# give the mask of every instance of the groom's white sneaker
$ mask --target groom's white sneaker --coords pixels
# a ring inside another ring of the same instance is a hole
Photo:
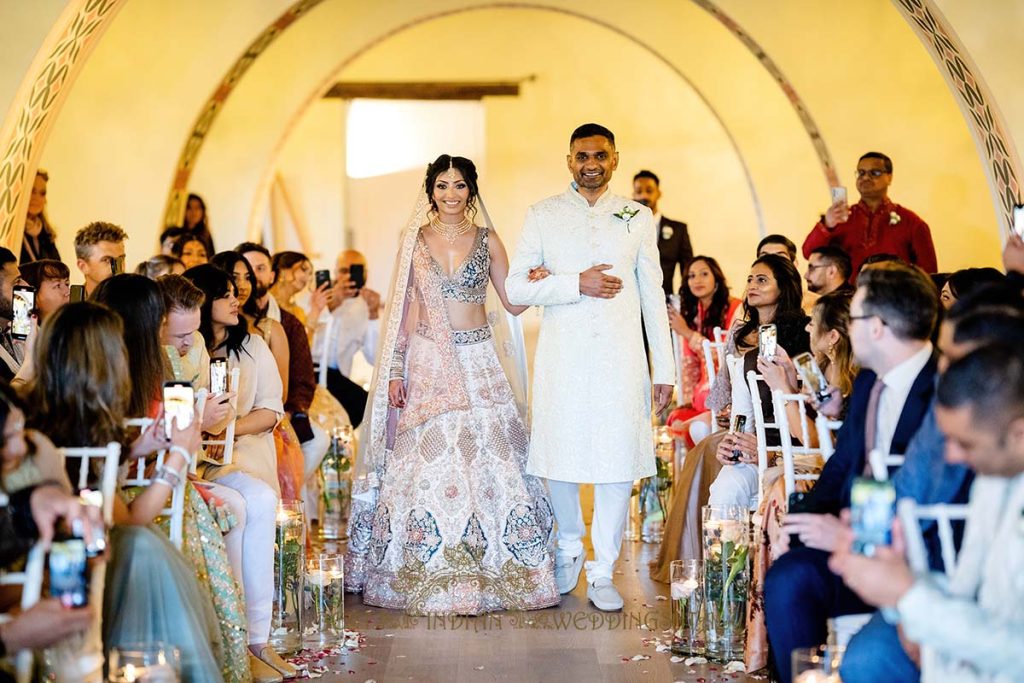
[[[574,590],[579,581],[580,574],[584,565],[585,558],[584,553],[581,553],[574,558],[564,557],[560,558],[556,558],[555,575],[557,588],[560,594],[567,594]]]
[[[587,597],[599,610],[606,611],[612,611],[621,610],[624,604],[620,595],[610,579],[606,578],[600,578],[588,584]]]

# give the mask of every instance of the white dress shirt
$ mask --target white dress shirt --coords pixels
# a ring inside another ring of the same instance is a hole
[[[331,312],[325,311],[324,315],[331,315],[334,319],[328,350],[328,367],[339,370],[342,375],[351,378],[353,363],[357,352],[362,351],[363,356],[370,365],[375,364],[379,330],[379,319],[370,320],[369,308],[364,298],[358,296],[346,300]],[[313,346],[314,352],[314,360],[319,362],[319,351],[323,346],[321,341],[315,340]],[[321,335],[323,330],[319,330],[316,335]]]
[[[905,402],[916,379],[931,357],[933,350],[932,344],[928,342],[921,350],[887,372],[882,378],[884,386],[879,398],[874,447],[886,454],[891,453],[891,445]]]

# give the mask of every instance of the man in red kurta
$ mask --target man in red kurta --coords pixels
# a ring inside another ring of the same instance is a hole
[[[892,254],[920,267],[928,273],[937,272],[937,261],[929,227],[921,218],[908,209],[892,202],[886,193],[892,180],[892,162],[886,155],[870,151],[859,159],[857,169],[857,189],[862,199],[850,208],[845,201],[834,203],[826,213],[823,221],[818,222],[803,243],[803,254],[807,259],[815,248],[827,245],[839,246],[850,255],[853,268],[851,279],[855,279],[864,260],[875,254]]]

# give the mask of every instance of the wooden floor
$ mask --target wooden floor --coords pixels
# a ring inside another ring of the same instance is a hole
[[[558,681],[569,683],[644,681],[740,682],[767,679],[723,672],[723,665],[671,663],[669,652],[657,652],[654,637],[666,642],[670,622],[669,603],[656,596],[667,596],[667,586],[651,581],[646,566],[658,549],[656,545],[626,542],[613,578],[626,604],[619,613],[601,613],[586,601],[585,573],[574,592],[563,597],[561,606],[533,612],[475,617],[415,618],[393,611],[363,606],[359,596],[349,595],[346,600],[346,627],[364,633],[365,641],[362,648],[325,662],[330,670],[323,675],[322,681],[394,682],[405,681],[448,683],[504,681],[517,683]],[[650,659],[631,660],[639,655]]]

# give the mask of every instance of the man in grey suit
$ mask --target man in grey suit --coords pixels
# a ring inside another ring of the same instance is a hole
[[[661,194],[659,177],[649,170],[641,170],[633,177],[633,199],[649,208],[654,216],[654,223],[658,231],[658,246],[663,277],[663,288],[667,296],[673,293],[673,281],[677,263],[684,283],[686,279],[686,269],[693,256],[693,252],[686,223],[669,219],[660,214],[658,204]]]

